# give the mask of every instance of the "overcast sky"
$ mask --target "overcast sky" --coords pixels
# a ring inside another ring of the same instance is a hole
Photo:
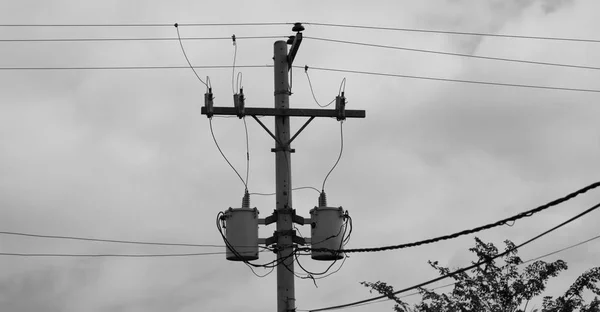
[[[200,114],[205,88],[188,68],[171,70],[58,71],[0,70],[0,231],[152,241],[223,244],[214,224],[217,212],[240,205],[244,187],[213,145],[206,116]],[[344,124],[344,155],[326,186],[330,206],[343,206],[353,217],[354,229],[349,249],[405,243],[471,228],[536,207],[598,180],[600,152],[599,93],[513,88],[327,72],[309,69],[316,97],[325,104],[336,96],[341,79],[346,78],[347,109],[366,109],[367,119],[348,119]],[[593,0],[285,1],[0,1],[0,19],[3,24],[159,23],[321,22],[508,34],[600,39],[600,2]],[[0,310],[13,312],[146,311],[263,311],[276,310],[275,274],[257,279],[244,264],[226,261],[224,255],[185,258],[29,258],[0,256]],[[600,90],[598,71],[512,63],[337,44],[305,39],[294,64],[420,76]],[[432,245],[398,251],[352,254],[338,273],[320,281],[316,289],[311,280],[296,280],[297,309],[319,308],[373,296],[358,282],[382,280],[400,289],[437,276],[426,260],[438,260],[443,266],[458,267],[470,264],[473,235]],[[305,36],[536,61],[600,66],[600,44],[350,29],[306,25]],[[186,66],[178,41],[123,41],[115,42],[0,42],[0,67],[155,66]],[[294,141],[293,186],[319,187],[340,150],[339,124],[333,118],[316,120]],[[225,251],[221,248],[162,247],[79,242],[0,235],[0,253],[176,253]],[[501,248],[506,238],[519,244],[596,203],[600,196],[594,192],[519,222],[477,235]],[[176,37],[175,27],[31,28],[0,27],[0,39],[131,37]],[[252,119],[248,120],[251,153],[249,192],[274,192],[273,141]],[[527,260],[598,235],[598,211],[532,244],[519,253]],[[594,241],[544,260],[565,259],[570,269],[549,283],[547,295],[557,295],[587,269],[599,263],[600,241]],[[214,118],[213,125],[217,139],[237,170],[245,172],[245,146],[243,122],[236,118]],[[231,65],[234,51],[231,40],[183,41],[193,65]],[[273,106],[272,68],[241,69],[248,107]],[[182,37],[285,36],[292,34],[290,25],[262,27],[180,27]],[[238,40],[237,65],[271,65],[274,39]],[[210,76],[217,106],[231,106],[231,70],[198,70],[200,77]],[[291,107],[316,108],[303,70],[294,70]],[[301,189],[294,194],[294,208],[304,217],[317,202],[318,193]],[[252,202],[265,218],[274,208],[274,198],[253,196]],[[355,311],[391,311],[391,302],[351,309]],[[317,271],[326,265],[303,257],[305,266]],[[260,229],[264,238],[275,228]],[[261,255],[260,261],[272,260],[272,255]],[[298,128],[303,121],[297,118],[291,126]]]

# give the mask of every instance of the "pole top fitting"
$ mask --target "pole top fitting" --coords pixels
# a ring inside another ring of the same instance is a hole
[[[300,32],[305,30],[304,25],[303,27],[302,23],[298,22],[296,23],[294,23],[294,25],[292,29],[292,31],[296,32]]]

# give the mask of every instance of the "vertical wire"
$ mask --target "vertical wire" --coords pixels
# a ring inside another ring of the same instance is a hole
[[[342,156],[343,152],[344,143],[343,134],[343,121],[340,121],[340,152],[338,157],[335,163],[326,176],[323,182],[322,187],[322,191],[324,191],[325,185],[328,178],[334,169],[335,169],[339,162]]]

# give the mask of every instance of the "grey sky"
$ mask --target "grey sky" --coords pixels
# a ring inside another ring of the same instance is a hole
[[[121,239],[222,244],[214,225],[217,212],[240,205],[244,187],[213,146],[206,117],[200,114],[205,89],[189,69],[134,71],[0,71],[0,230]],[[348,209],[355,223],[350,248],[404,243],[469,228],[538,206],[598,179],[598,160],[600,156],[599,94],[484,86],[337,73],[309,70],[317,98],[326,104],[337,94],[340,81],[346,76],[347,109],[366,109],[368,118],[344,122],[345,154],[327,184],[328,203]],[[598,39],[600,3],[592,0],[386,1],[259,1],[0,1],[1,24],[257,22],[287,22],[304,21]],[[0,257],[0,311],[149,311],[262,311],[275,309],[275,274],[259,280],[244,266],[219,255],[184,258],[133,259]],[[294,63],[303,65],[470,80],[600,89],[598,71],[517,64],[335,44],[305,39]],[[351,255],[340,272],[320,281],[317,289],[310,280],[296,280],[297,309],[325,307],[371,296],[358,282],[384,280],[399,289],[436,276],[427,259],[457,268],[471,263],[472,236],[428,246],[382,253]],[[306,25],[305,36],[319,37],[528,60],[600,66],[600,44],[594,44],[330,28]],[[0,43],[0,67],[187,65],[177,41],[58,43]],[[319,187],[339,152],[339,124],[332,119],[315,120],[295,142],[293,185]],[[0,236],[0,252],[47,253],[172,253],[218,251],[222,249],[117,245]],[[594,192],[531,218],[478,235],[500,246],[505,238],[519,243],[596,203],[600,195]],[[176,37],[175,28],[0,28],[0,39],[87,37]],[[250,192],[273,192],[274,169],[271,139],[253,120],[248,120],[251,159]],[[523,259],[531,258],[598,235],[597,212],[521,250]],[[600,242],[594,242],[549,258],[566,260],[570,268],[549,285],[548,295],[556,295],[586,269],[598,263]],[[215,135],[229,159],[242,174],[245,168],[245,142],[242,122],[236,118],[214,118]],[[241,69],[248,107],[273,106],[272,68]],[[183,42],[194,65],[230,65],[234,54],[231,40]],[[180,27],[182,37],[291,35],[291,26],[263,27]],[[271,65],[273,39],[265,40],[238,40],[237,65]],[[199,70],[200,77],[210,76],[217,106],[231,105],[231,70]],[[303,70],[294,70],[291,107],[315,107]],[[294,208],[304,217],[317,202],[317,192],[303,189],[294,194]],[[274,198],[254,196],[251,200],[265,218],[274,208]],[[391,302],[352,309],[356,311],[391,311]],[[303,260],[311,269],[324,269],[324,264]],[[263,238],[274,229],[261,229]]]

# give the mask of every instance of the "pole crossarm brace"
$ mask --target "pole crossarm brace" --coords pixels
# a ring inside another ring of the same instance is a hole
[[[274,108],[260,108],[246,107],[243,116],[278,116],[301,117],[325,117],[338,118],[338,111],[334,109],[315,109],[293,108],[284,109]],[[233,107],[213,107],[212,115],[222,115],[237,116],[238,114],[237,110]],[[366,115],[365,110],[345,110],[345,118],[365,118]],[[204,115],[207,115],[206,107],[202,107],[200,112]]]
[[[315,117],[313,116],[311,116],[300,128],[291,138],[287,143],[286,145],[289,146],[294,140],[310,123]]]

